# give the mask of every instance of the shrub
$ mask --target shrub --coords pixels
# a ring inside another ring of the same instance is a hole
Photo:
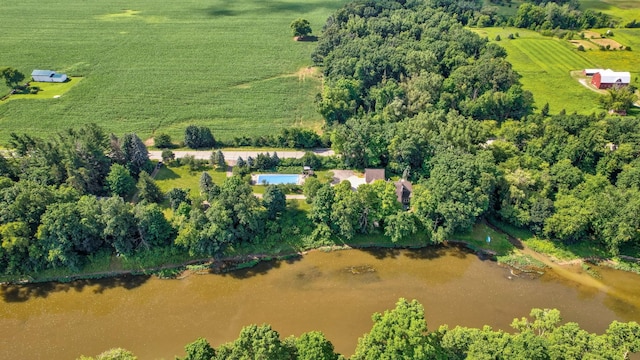
[[[508,39],[514,39],[515,37],[511,32],[508,36]]]
[[[500,35],[496,35],[495,40],[496,41],[501,41],[501,39]]]
[[[166,149],[173,147],[172,141],[170,136],[168,134],[163,133],[156,135],[154,138],[154,145],[158,148],[168,148]]]
[[[577,49],[579,51],[585,51],[585,49],[583,45],[579,45]]]
[[[164,149],[161,154],[162,160],[163,162],[168,163],[172,162],[175,158],[175,154],[170,150],[168,149]]]

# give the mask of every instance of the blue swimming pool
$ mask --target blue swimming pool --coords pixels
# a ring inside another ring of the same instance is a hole
[[[294,174],[259,174],[256,178],[256,185],[271,184],[300,184],[300,175]]]

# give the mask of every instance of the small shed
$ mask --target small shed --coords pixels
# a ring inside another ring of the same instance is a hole
[[[365,181],[368,185],[369,184],[377,180],[385,180],[385,169],[380,169],[366,168],[365,171]]]
[[[591,83],[594,86],[599,89],[607,89],[616,86],[620,87],[629,85],[631,80],[631,76],[629,72],[617,72],[610,70],[604,70],[593,75]]]
[[[56,82],[60,83],[64,82],[68,80],[68,78],[66,74],[57,73],[51,70],[33,70],[31,75],[34,82]]]

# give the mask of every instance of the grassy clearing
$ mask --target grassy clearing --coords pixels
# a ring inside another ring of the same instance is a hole
[[[58,97],[60,97],[66,93],[73,87],[77,85],[83,78],[81,77],[72,77],[69,81],[62,83],[39,83],[33,82],[31,86],[38,86],[41,90],[36,94],[18,94],[10,96],[6,101],[22,99],[38,99],[42,100],[47,99],[55,99]]]
[[[47,136],[50,132],[92,121],[115,133],[134,132],[146,139],[156,130],[180,139],[186,126],[192,123],[211,127],[216,138],[227,139],[241,134],[250,135],[270,134],[282,128],[295,125],[316,128],[323,122],[312,103],[321,83],[308,68],[315,42],[293,42],[289,25],[294,18],[303,17],[309,20],[315,33],[319,33],[327,17],[348,0],[323,0],[267,2],[256,0],[223,1],[188,0],[179,2],[162,2],[143,0],[133,3],[122,0],[88,3],[77,0],[63,0],[52,4],[29,0],[3,5],[0,21],[3,25],[3,40],[0,44],[0,66],[12,66],[28,75],[34,68],[45,68],[85,78],[59,99],[35,102],[7,101],[0,105],[0,142],[4,142],[12,131]],[[9,90],[0,84],[0,95]]]
[[[504,47],[508,54],[507,58],[512,64],[514,69],[522,75],[521,81],[525,89],[530,91],[534,94],[535,104],[540,109],[545,103],[549,103],[551,113],[557,113],[564,109],[568,112],[575,112],[586,114],[603,110],[598,107],[598,95],[583,86],[571,78],[570,71],[598,67],[592,60],[580,55],[577,49],[567,41],[549,37],[544,37],[536,32],[524,29],[510,28],[484,28],[473,30],[482,36],[486,36],[493,41],[498,34],[503,40],[496,43]],[[508,35],[517,33],[521,36],[512,40],[508,40]]]
[[[503,233],[496,231],[485,224],[481,223],[477,223],[473,227],[471,231],[464,233],[454,235],[453,239],[467,242],[471,247],[475,249],[477,248],[494,251],[498,255],[505,255],[511,252],[515,248],[509,241],[507,236]],[[487,242],[487,237],[490,237],[490,242]]]
[[[221,185],[226,178],[226,173],[214,170],[209,167],[203,169],[199,171],[190,171],[188,166],[175,167],[163,166],[158,172],[155,178],[155,182],[164,193],[174,188],[181,188],[190,190],[191,195],[199,194],[199,183],[202,172],[207,171],[211,176],[213,180],[216,184]]]

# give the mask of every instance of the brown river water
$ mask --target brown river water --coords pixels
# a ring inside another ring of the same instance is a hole
[[[141,359],[173,359],[175,355],[183,356],[183,346],[199,337],[206,337],[214,346],[235,339],[243,325],[269,323],[284,337],[314,330],[322,331],[341,354],[352,355],[359,337],[372,328],[371,315],[394,307],[398,298],[417,299],[424,305],[428,327],[431,331],[443,324],[479,327],[485,324],[508,331],[512,318],[527,316],[531,308],[559,308],[565,321],[574,321],[590,332],[602,333],[611,321],[640,321],[640,275],[599,268],[602,278],[597,280],[581,272],[579,267],[550,271],[536,279],[514,277],[509,270],[462,250],[442,247],[422,250],[349,250],[329,252],[314,251],[298,259],[265,263],[252,268],[225,274],[192,275],[179,280],[165,280],[142,276],[21,286],[1,286],[0,291],[0,359],[74,359],[81,355],[94,355],[113,347],[122,347],[132,351]]]

